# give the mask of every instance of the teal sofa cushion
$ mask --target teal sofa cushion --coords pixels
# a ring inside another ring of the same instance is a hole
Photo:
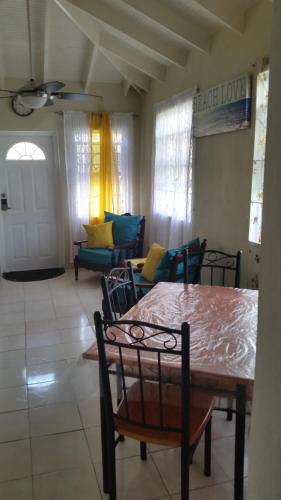
[[[112,251],[107,249],[101,248],[94,248],[96,249],[88,248],[80,248],[78,252],[78,256],[79,260],[95,264],[109,265],[110,267],[112,260]],[[115,250],[114,255],[115,261],[114,265],[117,265],[119,260],[119,256],[120,252],[117,250]]]
[[[142,218],[141,216],[124,216],[104,211],[104,222],[113,221],[113,236],[114,244],[116,245],[128,243],[135,240],[138,232],[139,224]]]
[[[169,277],[170,265],[170,261],[177,253],[181,253],[185,249],[187,249],[191,246],[197,248],[198,246],[198,252],[200,252],[200,242],[199,238],[195,238],[187,243],[180,246],[172,249],[168,249],[162,258],[155,272],[153,279],[154,282],[167,281]],[[188,266],[194,266],[199,263],[199,256],[188,256]],[[188,275],[188,282],[193,283],[196,271],[196,268],[190,268]],[[178,272],[183,274],[183,262],[178,267]],[[179,282],[184,280],[182,278]]]

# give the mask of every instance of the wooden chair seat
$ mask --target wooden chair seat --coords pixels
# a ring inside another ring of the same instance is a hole
[[[143,426],[141,393],[139,382],[135,382],[127,391],[127,402],[123,399],[119,405],[115,419],[115,428],[119,433],[140,441],[152,443],[171,447],[181,446],[182,442],[182,437],[181,432],[175,429],[181,429],[181,387],[171,384],[162,384],[162,407],[163,423],[166,430],[153,429]],[[208,423],[211,417],[213,405],[213,396],[198,390],[190,390],[190,407],[189,420],[190,424],[189,437],[189,446],[192,447],[198,442]],[[147,426],[161,427],[160,418],[159,384],[146,380],[143,384],[144,412],[144,419]],[[127,420],[129,414],[130,423]],[[174,429],[169,432],[169,428]],[[126,419],[122,421],[122,417]]]

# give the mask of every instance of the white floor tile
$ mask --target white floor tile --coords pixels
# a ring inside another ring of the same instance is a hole
[[[60,337],[62,342],[74,342],[95,339],[95,335],[91,326],[81,326],[83,327],[78,328],[80,327],[75,328],[62,330],[60,333]]]
[[[83,308],[80,304],[75,304],[77,305],[70,305],[56,306],[55,304],[55,309],[56,317],[59,318],[69,317],[75,316],[80,314],[80,315],[84,313],[84,309]]]
[[[19,368],[15,367],[16,368],[10,367],[12,368],[0,368],[0,389],[2,389],[12,387],[17,387],[25,385],[26,381],[26,369]]]
[[[101,436],[100,427],[86,428],[85,432],[91,455],[92,462],[95,464],[96,463],[102,462],[101,441]],[[122,459],[130,457],[140,457],[140,445],[138,441],[129,438],[125,438],[125,441],[117,444],[116,451],[116,459]]]
[[[65,359],[65,355],[64,351],[63,344],[57,344],[59,345],[44,346],[31,348],[27,349],[26,353],[27,361],[27,365],[37,364],[44,363],[53,362]]]
[[[29,429],[28,412],[25,410],[21,411],[12,412],[4,413],[0,413],[0,442],[5,442],[12,441],[21,440],[25,439],[29,437]]]
[[[16,324],[10,324],[2,326],[0,325],[0,337],[4,337],[8,336],[25,334],[25,324],[26,323],[22,322],[15,325]]]
[[[180,449],[171,449],[169,450],[152,453],[151,456],[159,471],[170,494],[176,493],[180,491]],[[198,459],[196,454],[194,456],[193,465],[190,466],[190,489],[194,489],[212,485],[213,484],[229,480],[229,478],[213,456],[212,458],[212,472],[211,477],[204,476],[203,469],[203,462],[202,458]]]
[[[33,437],[72,431],[82,429],[82,424],[76,403],[60,403],[32,409],[29,411],[31,435]]]
[[[15,480],[7,482],[0,483],[0,500],[33,500],[32,487],[32,478],[24,478],[26,479]]]
[[[29,440],[21,440],[23,441],[18,441],[0,444],[0,481],[5,481],[27,477],[31,475],[30,454],[30,444]]]
[[[75,394],[72,386],[68,379],[57,382],[49,382],[38,384],[28,385],[28,400],[30,408],[62,402],[71,402],[75,400]]]
[[[38,320],[28,321],[26,323],[26,333],[29,334],[35,334],[52,333],[57,330],[57,323],[56,319],[40,319],[42,320]]]
[[[18,312],[23,312],[24,310],[24,302],[22,301],[16,301],[8,302],[4,304],[0,301],[0,316],[2,313],[13,312],[11,313]]]
[[[229,438],[225,438],[214,440],[212,444],[213,448],[213,452],[215,455],[218,462],[223,469],[227,475],[229,479],[234,479],[234,446],[235,448],[234,436]],[[244,475],[247,475],[248,471],[248,463],[247,444],[247,440],[246,438],[245,454],[244,471]]]
[[[15,324],[23,323],[25,320],[25,315],[23,311],[18,311],[20,312],[11,312],[1,313],[0,320],[0,326],[5,326]]]
[[[100,500],[101,497],[95,473],[91,467],[84,467],[84,468],[65,470],[49,474],[45,474],[34,477],[34,500]]]
[[[92,344],[94,339],[90,339],[78,342],[64,342],[62,345],[64,352],[64,359],[69,359],[78,357],[82,356],[83,352],[85,352]]]
[[[139,500],[147,500],[165,497],[168,493],[164,486],[156,467],[149,456],[147,460],[143,461],[138,457],[133,457],[116,461],[117,495],[118,500],[126,500],[130,499]],[[97,471],[100,486],[102,489],[102,467],[99,462],[95,467]],[[104,498],[108,497],[103,494]]]
[[[99,399],[100,398],[97,397],[93,398],[82,400],[78,402],[79,409],[83,424],[83,427],[86,428],[100,425],[100,408]]]
[[[26,386],[22,387],[14,387],[0,390],[0,412],[4,412],[20,410],[28,408],[27,399],[27,395]]]
[[[209,487],[197,489],[190,492],[190,500],[233,500],[233,482],[227,482],[221,484]],[[172,500],[180,500],[180,495],[176,495],[172,496]]]
[[[89,322],[88,318],[84,312],[80,313],[73,316],[63,317],[57,318],[57,328],[60,330],[68,329],[78,327],[88,326]]]
[[[33,467],[33,474],[38,474],[58,471],[64,469],[68,469],[90,465],[90,457],[85,437],[82,431],[64,433],[44,437],[32,438],[32,445]]]
[[[57,382],[68,379],[69,373],[69,366],[67,361],[64,360],[51,363],[35,364],[31,366],[27,367],[27,384],[31,385],[33,384],[37,384],[49,382]]]
[[[60,344],[61,342],[60,334],[57,331],[53,333],[31,334],[27,334],[26,341],[27,348],[29,348],[47,346]]]
[[[1,352],[0,353],[0,369],[11,368],[18,368],[25,369],[25,350],[15,350],[17,351]]]
[[[6,351],[11,351],[16,350],[25,349],[25,335],[9,335],[11,336],[4,337],[0,337],[0,350],[1,352]]]

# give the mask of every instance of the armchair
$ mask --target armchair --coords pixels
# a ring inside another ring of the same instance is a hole
[[[118,267],[120,261],[124,259],[142,257],[143,243],[145,227],[145,217],[140,217],[137,223],[138,227],[135,237],[132,241],[127,241],[123,243],[118,240],[118,244],[115,244],[115,240],[113,246],[108,248],[90,248],[86,246],[88,240],[84,240],[74,241],[74,245],[78,247],[78,253],[74,259],[75,279],[78,280],[79,267],[80,267],[104,273],[109,271],[114,267]],[[117,228],[114,232],[118,231],[118,218],[122,218],[122,224],[124,227],[124,222],[123,217],[127,217],[130,222],[133,220],[128,217],[135,217],[128,213],[118,216],[115,214],[110,214],[106,213],[107,218],[112,215],[113,224],[117,224]]]

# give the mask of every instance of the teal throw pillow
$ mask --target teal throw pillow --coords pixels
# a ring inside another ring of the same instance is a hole
[[[198,252],[200,252],[200,242],[199,238],[197,238],[192,240],[187,243],[175,248],[167,250],[163,256],[156,270],[153,278],[153,282],[166,281],[168,280],[170,268],[170,261],[177,253],[181,253],[184,249],[188,249],[190,246],[194,247],[198,247]],[[194,266],[199,263],[199,256],[188,257],[188,265]],[[193,283],[195,275],[196,269],[194,268],[189,270],[188,279],[189,283]],[[183,263],[181,263],[178,268],[179,273],[183,272]]]
[[[141,216],[128,216],[120,215],[104,211],[104,222],[113,221],[113,236],[114,244],[118,245],[128,243],[136,239],[140,222],[142,218]]]

